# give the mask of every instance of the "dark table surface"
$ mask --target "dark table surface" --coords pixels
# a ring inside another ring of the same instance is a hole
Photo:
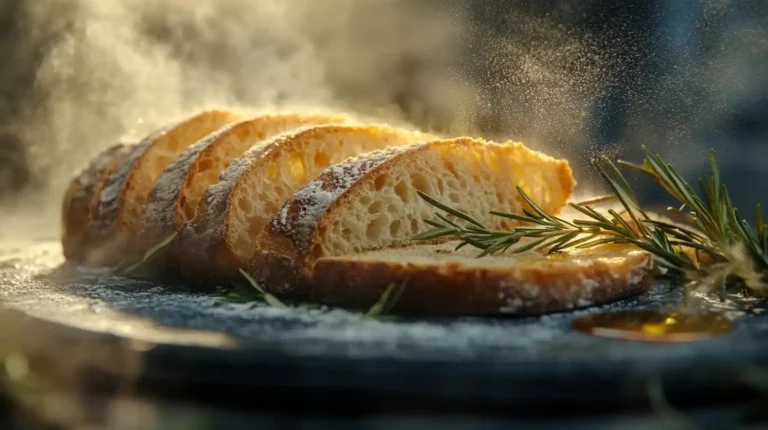
[[[185,292],[175,288],[63,267],[57,242],[6,242],[0,249],[0,297],[4,310],[0,314],[0,349],[6,361],[6,395],[15,406],[23,398],[56,398],[51,404],[73,404],[64,410],[81,412],[79,419],[111,420],[107,428],[132,428],[138,418],[156,421],[140,428],[169,428],[175,421],[196,418],[200,428],[242,428],[271,424],[316,428],[380,427],[421,428],[437,425],[448,428],[492,428],[513,424],[552,428],[609,428],[620,422],[622,428],[654,428],[677,417],[649,393],[649,387],[661,386],[667,399],[703,424],[731,422],[768,407],[755,406],[752,389],[768,380],[768,319],[760,315],[765,310],[756,302],[732,297],[723,302],[697,295],[689,306],[705,306],[727,315],[738,325],[734,332],[712,340],[684,344],[661,344],[611,340],[584,335],[570,328],[572,318],[606,310],[637,309],[674,309],[680,305],[680,294],[660,284],[647,294],[606,306],[538,317],[434,319],[375,321],[345,310],[307,307],[280,309],[252,303],[234,303],[221,296]]]

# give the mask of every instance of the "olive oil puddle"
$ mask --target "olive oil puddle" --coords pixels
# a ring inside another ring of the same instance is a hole
[[[696,342],[724,335],[734,330],[734,323],[722,314],[709,313],[662,312],[649,310],[630,310],[589,315],[572,320],[572,327],[580,332],[593,336],[625,340],[666,343]]]

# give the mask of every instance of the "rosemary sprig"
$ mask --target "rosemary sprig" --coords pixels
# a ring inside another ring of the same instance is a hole
[[[255,279],[248,273],[242,269],[238,269],[243,276],[248,282],[258,293],[265,303],[273,307],[284,308],[289,307],[273,295],[265,291]]]
[[[366,318],[380,318],[386,315],[395,305],[403,293],[410,279],[407,277],[399,283],[393,283],[388,286],[378,300],[365,314]]]
[[[581,215],[583,219],[569,220],[548,214],[518,186],[518,192],[527,205],[522,214],[491,211],[493,215],[517,221],[520,225],[510,230],[495,230],[487,228],[465,211],[452,207],[425,193],[417,192],[423,199],[447,215],[436,213],[437,220],[425,220],[432,228],[415,236],[414,240],[428,240],[446,237],[454,237],[460,239],[456,249],[469,245],[480,250],[478,257],[505,252],[545,251],[551,253],[574,248],[587,248],[608,244],[632,244],[648,252],[654,257],[655,273],[685,284],[688,290],[704,285],[714,287],[722,294],[731,286],[757,295],[768,290],[766,275],[768,271],[768,225],[764,224],[762,208],[758,205],[756,212],[756,224],[754,228],[740,217],[721,178],[714,152],[710,155],[712,174],[699,179],[701,195],[666,162],[643,146],[645,158],[641,165],[620,161],[616,165],[604,156],[592,162],[593,166],[623,208],[622,214],[612,209],[603,214],[593,207],[609,200],[606,196],[568,205]],[[668,209],[683,214],[694,226],[679,225],[651,218],[641,207],[631,186],[621,171],[621,167],[643,173],[658,182],[681,206]]]
[[[175,232],[157,243],[146,251],[142,257],[142,258],[135,262],[131,263],[128,261],[123,261],[113,268],[112,272],[117,275],[124,276],[135,274],[140,269],[144,267],[162,250],[168,247],[178,236],[178,232]]]

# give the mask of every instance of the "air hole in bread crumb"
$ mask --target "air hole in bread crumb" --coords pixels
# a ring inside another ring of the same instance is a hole
[[[408,186],[405,181],[399,181],[394,188],[396,194],[402,202],[407,204],[411,202],[411,195],[410,190]]]
[[[387,183],[389,178],[387,174],[382,174],[374,179],[374,187],[376,191],[378,191],[382,190]]]
[[[430,190],[429,182],[427,178],[424,174],[416,172],[412,172],[410,176],[412,186],[417,190],[429,194]]]
[[[394,220],[390,225],[390,236],[394,238],[398,236],[400,232],[401,226],[401,221],[399,220]]]
[[[250,213],[251,212],[253,208],[251,202],[247,199],[243,197],[242,197],[237,200],[237,207],[242,211],[246,213]]]
[[[386,214],[382,214],[373,221],[368,224],[366,232],[366,236],[369,240],[378,242],[380,238],[382,233],[389,223],[389,218]]]
[[[445,169],[455,176],[458,176],[456,168],[454,164],[450,161],[446,160],[445,162],[444,160],[444,165]]]
[[[380,201],[374,201],[368,208],[368,212],[371,214],[376,214],[382,212],[383,208],[383,203]]]
[[[411,233],[414,235],[419,233],[420,232],[420,228],[419,223],[417,219],[411,219],[410,224]]]

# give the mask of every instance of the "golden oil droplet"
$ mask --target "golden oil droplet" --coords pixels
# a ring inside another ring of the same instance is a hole
[[[583,333],[595,336],[617,339],[653,342],[693,342],[712,338],[731,332],[735,325],[727,318],[718,314],[670,313],[665,313],[653,311],[635,310],[596,314],[578,318],[572,321],[572,327]]]

